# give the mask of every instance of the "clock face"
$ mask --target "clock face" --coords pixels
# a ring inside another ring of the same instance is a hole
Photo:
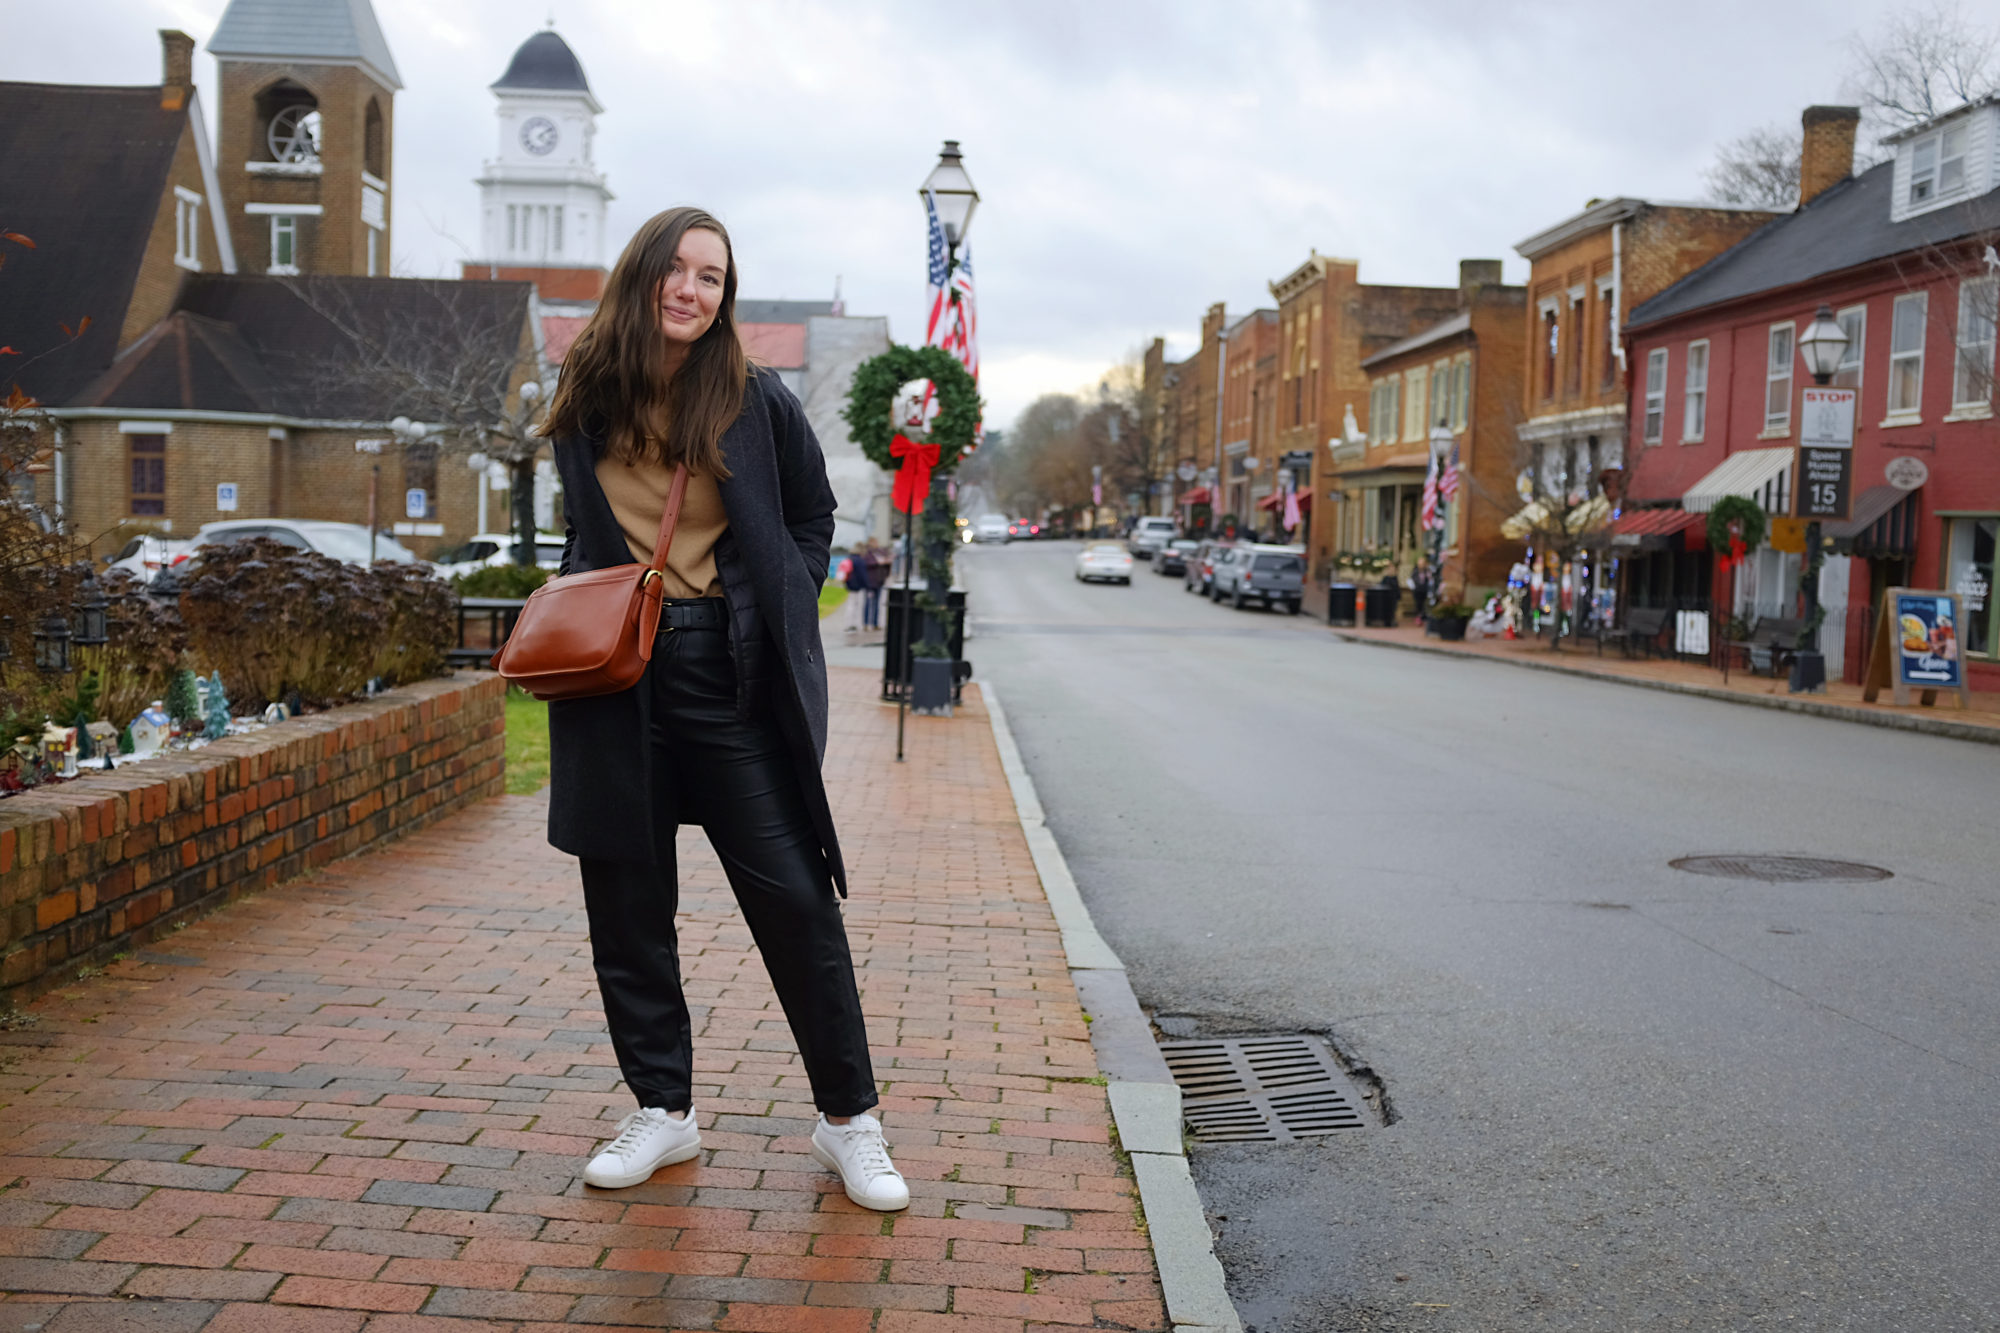
[[[535,116],[523,123],[520,133],[521,143],[526,150],[537,155],[546,155],[556,147],[559,136],[557,126],[546,117]]]

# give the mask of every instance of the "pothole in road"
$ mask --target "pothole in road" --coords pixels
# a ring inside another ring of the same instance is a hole
[[[1323,1039],[1309,1034],[1278,1034],[1160,1042],[1158,1046],[1183,1094],[1183,1117],[1195,1138],[1215,1142],[1295,1142],[1373,1126],[1385,1120],[1386,1101],[1371,1071],[1356,1071],[1374,1086],[1365,1091]],[[1161,1020],[1162,1031],[1192,1030],[1192,1021],[1171,1015]]]
[[[1777,883],[1816,882],[1868,882],[1885,880],[1894,877],[1889,870],[1856,862],[1790,855],[1692,855],[1669,862],[1670,867],[1684,872],[1703,876]]]

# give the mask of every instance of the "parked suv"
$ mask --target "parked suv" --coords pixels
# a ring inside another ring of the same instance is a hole
[[[1128,536],[1127,550],[1137,559],[1150,559],[1171,540],[1177,536],[1177,524],[1173,518],[1161,516],[1139,518]]]
[[[1283,605],[1290,614],[1298,614],[1302,605],[1305,559],[1300,548],[1257,544],[1245,544],[1233,548],[1215,567],[1210,597],[1218,602],[1226,599],[1239,610],[1251,601],[1259,601],[1269,610]]]

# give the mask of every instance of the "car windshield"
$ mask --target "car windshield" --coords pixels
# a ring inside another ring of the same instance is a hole
[[[310,540],[314,548],[333,558],[350,561],[365,561],[369,559],[370,545],[369,533],[364,529],[330,526],[302,529],[302,534]],[[399,563],[414,563],[416,558],[415,554],[384,534],[376,533],[373,545],[375,560]]]
[[[1253,565],[1254,570],[1269,572],[1288,572],[1302,568],[1302,561],[1299,557],[1288,555],[1260,555],[1255,558]]]
[[[1086,548],[1085,554],[1124,557],[1126,553],[1118,545],[1099,543]]]
[[[986,514],[979,517],[978,522],[983,525],[995,525],[1004,526],[1009,522],[1003,515],[995,514]]]

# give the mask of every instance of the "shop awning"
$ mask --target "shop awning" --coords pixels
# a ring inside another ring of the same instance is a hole
[[[1665,547],[1679,534],[1704,524],[1705,516],[1678,509],[1642,509],[1624,511],[1612,524],[1612,545],[1620,547]]]
[[[1726,496],[1741,496],[1756,500],[1769,513],[1790,513],[1790,487],[1794,450],[1788,447],[1744,451],[1731,455],[1692,486],[1683,496],[1682,507],[1688,513],[1705,514]]]
[[[1258,500],[1256,507],[1261,510],[1271,511],[1282,510],[1284,503],[1284,492],[1275,492]],[[1310,492],[1300,491],[1297,497],[1298,506],[1301,511],[1310,510],[1313,496]]]
[[[1916,551],[1919,513],[1915,490],[1907,491],[1886,484],[1872,487],[1854,499],[1849,520],[1825,525],[1824,536],[1848,546],[1851,554],[1858,556],[1913,556]]]
[[[1209,504],[1212,500],[1210,489],[1206,487],[1195,487],[1183,492],[1179,498],[1179,504],[1184,505]]]

